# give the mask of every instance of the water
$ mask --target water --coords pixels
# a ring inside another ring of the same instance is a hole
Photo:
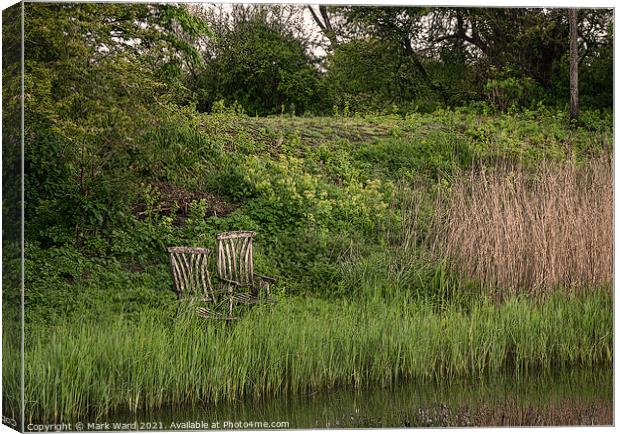
[[[346,388],[293,397],[285,396],[258,401],[252,400],[225,404],[170,408],[142,414],[121,413],[107,419],[110,423],[126,423],[123,427],[116,424],[116,429],[163,429],[167,430],[190,429],[208,430],[214,429],[316,428],[465,426],[613,425],[613,377],[611,369],[598,369],[545,373],[531,372],[517,377],[509,374],[473,381],[457,381],[439,384],[420,384],[410,383],[389,387],[371,387],[361,390]]]

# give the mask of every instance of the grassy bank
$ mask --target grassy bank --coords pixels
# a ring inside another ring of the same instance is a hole
[[[612,297],[608,290],[598,290],[583,296],[555,295],[541,304],[522,298],[513,298],[501,304],[476,303],[467,311],[455,309],[439,312],[431,306],[418,303],[397,304],[345,302],[334,303],[313,299],[288,299],[273,307],[253,310],[233,327],[197,319],[191,311],[159,316],[145,315],[135,322],[118,319],[96,324],[60,324],[52,329],[32,329],[27,348],[27,413],[33,421],[68,421],[87,414],[102,415],[120,409],[156,408],[164,405],[232,400],[288,393],[294,394],[342,385],[368,386],[374,384],[386,385],[406,380],[443,381],[465,376],[474,378],[508,368],[515,372],[564,366],[592,367],[601,364],[609,366],[612,359]],[[10,390],[17,390],[10,384],[4,384]]]
[[[533,291],[529,281],[520,278],[525,267],[510,267],[499,281],[495,272],[503,264],[524,263],[519,254],[536,255],[539,250],[524,251],[504,235],[561,228],[561,237],[539,238],[554,243],[549,258],[575,245],[597,245],[597,258],[608,258],[609,218],[596,219],[597,210],[606,210],[604,199],[595,210],[584,205],[608,191],[610,177],[595,178],[605,190],[574,185],[575,177],[554,175],[563,160],[587,171],[591,162],[609,154],[612,133],[607,118],[593,118],[591,125],[571,128],[551,111],[529,112],[494,117],[459,111],[401,117],[313,118],[252,118],[230,114],[206,115],[174,109],[144,135],[127,165],[108,175],[111,185],[122,181],[124,196],[106,219],[93,207],[93,223],[66,226],[52,201],[38,201],[26,228],[26,414],[29,422],[58,421],[119,411],[290,394],[344,385],[394,384],[403,381],[447,381],[459,377],[475,378],[507,369],[511,372],[577,366],[608,366],[612,357],[612,300],[608,273],[583,273],[574,288],[562,279],[546,282],[545,291]],[[231,327],[204,321],[180,308],[172,291],[165,247],[173,245],[212,246],[219,231],[256,230],[255,271],[279,278],[271,291],[281,302],[274,307],[252,309]],[[506,219],[505,210],[523,210],[526,203],[535,206],[534,214],[555,208],[554,193],[536,187],[543,165],[553,171],[556,190],[568,193],[563,220],[530,218]],[[481,185],[480,174],[498,167],[518,167],[526,181],[502,206],[490,207],[495,191],[506,191],[505,177]],[[3,370],[5,409],[15,412],[18,371]],[[446,240],[470,250],[435,249],[442,244],[435,222],[449,223],[456,232]],[[487,231],[484,222],[466,219],[478,209],[488,210],[499,231]],[[554,275],[562,276],[590,254],[581,250],[580,256],[558,263]],[[583,231],[584,223],[596,225],[594,232]],[[460,202],[462,214],[447,212]],[[494,255],[491,247],[511,244]],[[475,274],[477,264],[492,264]],[[540,271],[546,263],[531,262]]]

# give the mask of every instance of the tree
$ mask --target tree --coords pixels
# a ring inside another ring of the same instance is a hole
[[[187,104],[191,96],[181,81],[181,75],[188,65],[201,60],[198,52],[189,41],[207,32],[203,23],[190,16],[183,7],[163,5],[95,4],[54,4],[28,3],[25,7],[25,151],[28,230],[48,231],[50,227],[70,226],[76,240],[81,242],[88,231],[97,232],[127,205],[129,194],[126,179],[132,175],[130,168],[133,156],[137,153],[141,135],[156,122],[158,109],[170,103]]]
[[[215,103],[222,100],[228,105],[238,103],[251,115],[265,115],[277,113],[283,110],[301,113],[316,106],[319,89],[319,78],[318,69],[314,66],[304,40],[292,32],[293,28],[280,19],[282,14],[275,14],[271,7],[252,7],[241,6],[234,8],[215,25],[215,37],[205,52],[206,64],[198,80],[197,87],[201,89],[199,109],[209,112]]]
[[[330,45],[330,49],[336,48],[338,44],[337,34],[334,27],[332,23],[332,19],[327,5],[318,5],[318,13],[312,5],[306,5],[307,9],[309,10],[314,21],[327,39]]]
[[[449,97],[444,86],[429,74],[425,65],[425,57],[421,49],[419,41],[424,40],[425,20],[431,9],[416,7],[362,7],[352,6],[344,9],[344,14],[350,24],[363,26],[366,33],[387,41],[397,44],[408,59],[418,75],[426,85],[440,96],[445,105],[449,105]]]
[[[2,60],[2,100],[3,104],[2,117],[2,158],[3,200],[2,204],[3,220],[3,244],[7,252],[12,251],[8,247],[8,242],[19,243],[21,230],[21,138],[21,78],[21,58],[22,54],[21,45],[21,18],[22,4],[20,3],[3,10],[2,39],[3,43]]]
[[[570,118],[573,120],[578,120],[579,115],[578,90],[578,70],[579,66],[578,45],[578,19],[577,17],[578,13],[577,9],[569,9],[570,42]]]

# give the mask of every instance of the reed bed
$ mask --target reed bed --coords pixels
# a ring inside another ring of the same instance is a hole
[[[500,288],[505,293],[544,293],[560,287],[570,289],[581,289],[610,283],[613,275],[613,163],[610,156],[602,156],[579,165],[572,161],[562,164],[542,163],[533,174],[520,167],[489,172],[473,172],[468,176],[462,175],[445,200],[438,200],[435,211],[438,218],[433,229],[433,246],[436,253],[447,257],[459,273],[479,281],[491,288]]]
[[[540,304],[522,297],[513,298],[499,305],[480,301],[467,312],[453,309],[439,313],[430,305],[420,304],[390,305],[382,303],[332,303],[311,299],[289,299],[273,307],[254,309],[232,326],[196,318],[191,307],[174,319],[145,315],[135,322],[120,319],[101,324],[65,324],[52,329],[34,328],[29,331],[26,359],[26,421],[45,422],[70,421],[85,415],[100,416],[119,410],[155,409],[165,406],[301,393],[343,385],[363,386],[371,384],[389,385],[403,380],[446,381],[462,376],[477,377],[509,368],[517,374],[532,369],[546,369],[562,365],[588,367],[603,363],[610,364],[612,359],[612,298],[608,291],[595,291],[587,296],[565,295],[552,296]],[[20,377],[11,372],[4,372],[4,388]],[[7,415],[17,408],[16,402],[4,402]]]

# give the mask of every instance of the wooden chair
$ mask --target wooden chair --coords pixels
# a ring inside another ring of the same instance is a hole
[[[254,273],[253,262],[253,247],[252,243],[256,233],[249,231],[237,231],[217,234],[217,277],[220,283],[221,291],[230,295],[229,314],[231,316],[233,303],[248,304],[263,302],[271,303],[276,302],[269,295],[269,286],[277,281],[273,278]]]
[[[182,298],[187,297],[204,301],[213,301],[215,298],[213,289],[211,285],[208,265],[210,250],[206,248],[192,247],[168,247],[170,263],[170,267],[173,278],[173,286],[178,298]]]
[[[170,258],[170,267],[173,278],[173,287],[179,299],[183,299],[193,302],[211,302],[213,307],[201,306],[197,307],[197,313],[201,316],[211,319],[223,319],[228,320],[237,319],[229,315],[223,314],[217,311],[216,306],[217,301],[216,294],[220,291],[214,291],[210,279],[210,275],[208,267],[209,263],[210,249],[206,248],[192,247],[169,247],[168,250]]]

